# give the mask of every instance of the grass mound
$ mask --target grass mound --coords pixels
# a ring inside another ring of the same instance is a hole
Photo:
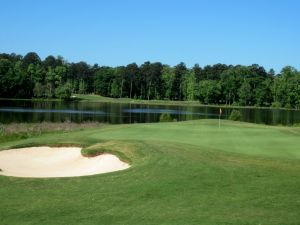
[[[96,144],[92,146],[85,148],[82,149],[81,152],[83,156],[88,157],[93,157],[104,154],[112,154],[117,156],[118,158],[127,163],[131,163],[132,162],[130,158],[125,155],[127,154],[117,149],[120,149],[125,146],[112,142],[103,142],[105,143]]]

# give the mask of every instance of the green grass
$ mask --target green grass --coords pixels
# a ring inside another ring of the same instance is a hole
[[[77,97],[73,99],[76,100],[83,101],[100,102],[104,102],[123,103],[127,103],[146,104],[152,104],[177,105],[201,105],[199,101],[181,101],[161,100],[144,100],[140,99],[120,98],[114,98],[106,97],[94,94],[75,94],[73,95]]]
[[[65,133],[47,133],[25,139],[4,142],[0,144],[0,149],[26,146],[47,145],[79,145],[84,147],[83,152],[94,153],[98,150],[116,153],[119,157],[130,162],[132,166],[127,170],[100,175],[72,178],[42,179],[26,179],[0,176],[0,225],[25,224],[96,224],[131,225],[170,224],[241,225],[255,224],[268,225],[299,225],[300,218],[300,128],[266,126],[244,123],[224,121],[220,129],[216,120],[199,120],[186,122],[124,125],[114,125]]]

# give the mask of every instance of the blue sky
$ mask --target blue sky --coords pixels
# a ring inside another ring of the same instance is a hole
[[[249,65],[255,63],[262,65],[267,69],[274,68],[278,72],[284,65],[291,65],[300,69],[300,1],[296,0],[176,0],[54,0],[0,0],[0,52],[25,54],[30,51],[35,51],[43,58],[51,54],[56,56],[61,55],[68,61],[78,61],[83,60],[91,64],[107,65],[111,66],[124,65],[133,62],[140,64],[146,61],[160,61],[167,64],[174,65],[180,62],[185,62],[189,67],[198,62],[201,66],[218,63]]]

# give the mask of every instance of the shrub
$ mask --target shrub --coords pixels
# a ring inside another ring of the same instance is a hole
[[[288,102],[285,106],[285,108],[290,109],[292,109],[293,108],[291,104],[289,103]]]
[[[281,107],[281,103],[279,102],[273,102],[271,106],[271,107],[276,108],[280,108]]]
[[[240,111],[236,110],[232,110],[232,111],[229,117],[229,120],[238,121],[241,119],[241,115]]]
[[[242,105],[238,102],[234,102],[230,105],[233,106],[239,106]]]

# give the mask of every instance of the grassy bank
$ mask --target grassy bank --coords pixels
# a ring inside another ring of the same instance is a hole
[[[75,98],[72,99],[75,100],[80,101],[101,102],[122,103],[140,104],[161,105],[166,105],[187,106],[204,106],[215,107],[220,108],[218,107],[227,108],[249,108],[268,109],[272,107],[245,106],[231,105],[223,105],[225,104],[217,105],[206,105],[198,101],[184,101],[164,100],[143,100],[139,99],[121,98],[116,98],[104,97],[99,95],[91,94],[74,94]],[[300,109],[280,108],[279,109],[294,110],[298,110]]]
[[[72,98],[67,101],[91,102],[102,102],[115,103],[134,104],[155,105],[164,105],[185,106],[206,106],[220,108],[218,107],[227,108],[250,108],[265,109],[269,109],[273,107],[267,107],[249,106],[227,105],[222,104],[220,105],[206,105],[198,101],[185,101],[163,100],[143,100],[139,99],[121,98],[114,98],[106,97],[94,94],[74,94]],[[0,100],[12,100],[33,101],[37,102],[50,101],[62,101],[64,100],[56,99],[39,99],[35,98],[31,99],[18,99],[4,98],[0,98]],[[284,107],[278,108],[277,106],[277,109],[294,110],[298,110],[300,109],[282,108]]]
[[[251,224],[294,225],[299,224],[300,194],[300,137],[300,128],[276,127],[226,121],[224,121],[220,129],[216,120],[202,120],[173,123],[141,124],[104,126],[99,128],[79,130],[65,133],[47,133],[20,140],[7,141],[0,144],[1,150],[15,147],[43,145],[79,145],[84,147],[84,151],[90,153],[100,149],[115,152],[129,160],[132,165],[128,170],[106,174],[85,177],[50,179],[25,179],[0,176],[0,224],[115,224],[146,224],[198,224],[224,225],[231,224]]]

